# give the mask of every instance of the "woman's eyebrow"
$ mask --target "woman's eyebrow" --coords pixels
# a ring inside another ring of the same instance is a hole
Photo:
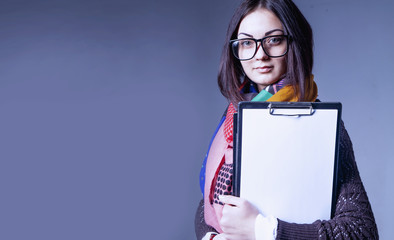
[[[284,31],[280,29],[275,29],[271,30],[265,33],[265,36],[269,35],[274,32],[278,31],[282,31],[280,32],[284,33]],[[238,36],[242,34],[248,37],[253,38],[253,35],[241,32],[238,34]]]
[[[238,34],[238,36],[242,34],[247,36],[253,38],[253,35],[245,33],[242,33],[242,32]]]
[[[265,33],[265,36],[269,35],[274,32],[277,31],[282,31],[280,32],[284,33],[284,31],[280,29],[274,29]]]

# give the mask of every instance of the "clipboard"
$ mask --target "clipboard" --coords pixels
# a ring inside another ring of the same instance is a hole
[[[331,219],[334,215],[337,192],[339,148],[339,136],[342,105],[338,103],[306,102],[239,102],[238,111],[234,117],[234,160],[233,195],[247,199],[258,208],[263,215],[267,216],[271,215],[284,221],[296,223],[311,223],[319,219],[324,220]]]

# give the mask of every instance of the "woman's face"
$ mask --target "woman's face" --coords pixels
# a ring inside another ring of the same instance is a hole
[[[259,92],[267,86],[280,80],[286,72],[287,66],[285,56],[276,58],[271,58],[265,54],[261,46],[260,41],[256,54],[252,59],[244,61],[240,61],[244,71],[250,80],[257,84]],[[266,36],[273,35],[280,35],[284,34],[284,29],[279,19],[269,10],[262,8],[258,8],[244,17],[240,24],[237,36],[238,39],[247,38],[251,38],[260,39]]]

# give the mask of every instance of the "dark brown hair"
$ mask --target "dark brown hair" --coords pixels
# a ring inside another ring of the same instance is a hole
[[[298,101],[303,101],[305,97],[305,91],[308,87],[309,79],[311,75],[313,64],[313,36],[311,27],[296,5],[290,0],[244,0],[235,12],[231,20],[227,31],[225,44],[222,52],[218,76],[218,82],[221,93],[232,103],[236,104],[240,101],[245,101],[244,97],[240,92],[240,87],[243,81],[250,81],[243,71],[240,61],[233,56],[229,41],[236,38],[239,26],[244,17],[256,9],[261,8],[267,9],[275,14],[281,22],[284,28],[285,33],[291,37],[289,44],[289,50],[286,56],[287,69],[286,76],[287,81],[292,85],[298,97]]]

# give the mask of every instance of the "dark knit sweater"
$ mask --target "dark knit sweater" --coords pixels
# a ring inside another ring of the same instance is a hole
[[[339,176],[338,197],[336,202],[335,213],[334,217],[327,221],[318,220],[310,224],[303,224],[289,223],[278,219],[277,235],[277,239],[378,239],[378,233],[373,214],[367,195],[361,180],[359,174],[355,160],[352,144],[348,134],[341,121],[339,160]],[[195,218],[195,228],[197,239],[201,240],[204,235],[208,232],[218,232],[204,222],[204,200],[199,203]]]

